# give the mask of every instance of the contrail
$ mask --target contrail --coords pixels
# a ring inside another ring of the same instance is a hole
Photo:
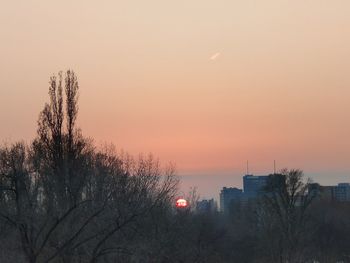
[[[210,57],[211,58],[209,59],[214,61],[215,60],[221,55],[220,52],[218,52],[214,54]]]

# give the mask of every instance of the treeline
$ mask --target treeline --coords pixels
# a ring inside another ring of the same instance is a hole
[[[66,263],[79,262],[83,263],[102,262],[264,262],[296,263],[301,262],[350,262],[350,208],[348,203],[336,203],[306,194],[308,185],[303,179],[302,172],[298,170],[283,170],[280,176],[272,177],[262,198],[244,203],[233,203],[229,212],[224,215],[216,212],[198,213],[194,210],[196,195],[192,194],[189,208],[176,210],[173,204],[178,192],[178,179],[172,166],[162,167],[156,159],[150,156],[135,159],[126,154],[118,154],[113,147],[95,147],[92,140],[83,136],[76,124],[78,109],[78,81],[73,71],[51,77],[49,88],[49,101],[39,116],[37,137],[28,145],[22,142],[0,146],[0,262],[53,262]]]
[[[60,73],[57,77],[51,77],[49,88],[49,101],[39,116],[37,137],[30,145],[19,143],[0,147],[0,262],[126,262],[145,258],[144,253],[151,253],[151,243],[147,239],[152,228],[153,218],[159,219],[159,214],[166,214],[177,190],[178,180],[171,166],[162,168],[153,156],[141,157],[135,160],[126,154],[117,154],[112,147],[95,148],[90,139],[84,137],[76,125],[78,110],[78,81],[73,71],[67,71],[64,75]]]

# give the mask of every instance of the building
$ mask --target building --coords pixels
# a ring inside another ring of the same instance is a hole
[[[243,187],[244,197],[245,199],[249,199],[258,197],[258,195],[264,191],[264,188],[267,184],[269,176],[268,175],[258,176],[250,175],[246,175],[244,176],[243,177]]]
[[[343,202],[350,202],[350,183],[340,183],[336,186],[334,186],[333,191],[334,198],[336,201]]]
[[[209,213],[216,212],[217,210],[217,205],[214,199],[208,199],[210,200],[204,199],[203,200],[197,201],[196,206],[196,211],[199,213]]]
[[[242,198],[242,189],[234,188],[236,187],[232,188],[223,187],[223,188],[220,193],[220,211],[223,212],[227,212],[229,209],[230,205],[234,202],[240,202]]]
[[[308,185],[308,195],[309,195],[316,199],[326,201],[332,201],[334,198],[334,186],[323,186],[317,183],[312,183]]]
[[[344,202],[350,202],[350,183],[340,183],[336,186],[322,186],[317,183],[313,183],[309,185],[308,190],[308,194],[318,199],[333,201]]]
[[[248,202],[248,200],[257,198],[263,192],[269,178],[268,175],[257,176],[251,175],[244,175],[243,178],[243,189],[223,187],[220,194],[220,212],[227,212],[232,203],[235,202],[242,204]]]

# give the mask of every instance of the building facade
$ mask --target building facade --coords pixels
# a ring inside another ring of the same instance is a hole
[[[339,183],[336,187],[335,185],[333,191],[334,198],[336,201],[343,202],[350,202],[350,183]]]
[[[246,175],[244,176],[243,177],[243,190],[245,199],[248,199],[255,198],[264,191],[264,188],[267,184],[269,176],[267,175],[258,176],[250,175]]]
[[[197,201],[196,206],[196,212],[201,213],[210,213],[217,212],[217,204],[214,199],[202,199],[204,200]]]
[[[240,202],[242,198],[242,189],[240,189],[233,187],[228,188],[224,186],[220,193],[220,211],[225,213],[226,212],[230,211],[229,210],[230,205],[234,202]]]
[[[340,183],[336,186],[324,186],[320,185],[317,183],[313,183],[309,185],[308,190],[308,194],[313,196],[314,198],[332,201],[345,202],[350,202],[350,183]]]

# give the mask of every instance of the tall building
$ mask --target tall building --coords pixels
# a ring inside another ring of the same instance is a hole
[[[249,175],[245,175],[243,178],[243,187],[244,197],[247,199],[255,198],[261,193],[264,191],[264,187],[266,186],[269,176],[267,175],[259,176]]]
[[[220,211],[223,212],[227,212],[229,209],[230,205],[234,202],[240,202],[242,197],[242,189],[235,188],[231,188],[223,187],[223,188],[220,193]]]

